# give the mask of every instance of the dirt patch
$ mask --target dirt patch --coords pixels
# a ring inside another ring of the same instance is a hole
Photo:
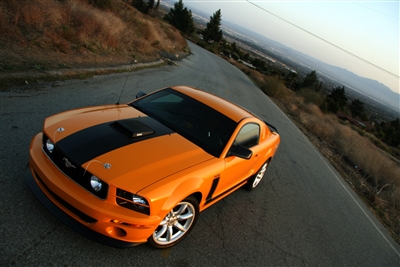
[[[102,75],[110,73],[137,70],[150,67],[156,67],[165,64],[169,64],[171,59],[174,60],[180,59],[188,55],[187,53],[168,53],[163,51],[156,55],[139,55],[135,59],[127,53],[106,52],[96,53],[83,48],[71,51],[67,54],[54,51],[47,51],[34,46],[29,47],[22,44],[12,46],[3,41],[0,45],[0,56],[2,60],[0,64],[0,90],[3,91],[13,86],[19,85],[36,83],[40,81],[47,81],[62,80],[74,78],[87,78],[93,75]]]

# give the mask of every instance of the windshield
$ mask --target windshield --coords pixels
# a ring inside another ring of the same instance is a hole
[[[151,117],[159,121],[215,157],[219,157],[236,127],[236,123],[229,118],[210,107],[188,96],[169,88],[147,96],[129,104]]]

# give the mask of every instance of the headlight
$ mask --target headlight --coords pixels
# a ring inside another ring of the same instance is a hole
[[[116,200],[117,204],[128,209],[129,209],[142,213],[149,215],[150,213],[150,209],[149,202],[143,197],[134,194],[124,190],[117,188],[117,196]]]
[[[51,153],[52,153],[54,149],[54,145],[52,141],[49,139],[47,139],[46,144],[46,148],[50,154]]]
[[[143,198],[139,196],[133,194],[132,197],[132,199],[133,203],[138,205],[138,208],[143,208],[144,205],[148,205],[146,200]]]
[[[102,185],[103,185],[101,180],[95,176],[93,175],[90,179],[90,184],[93,190],[97,192],[98,192],[102,189]]]

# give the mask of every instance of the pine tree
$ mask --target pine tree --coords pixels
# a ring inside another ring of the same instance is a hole
[[[303,88],[310,87],[314,88],[318,80],[318,78],[315,70],[314,70],[307,74],[303,81],[302,86]]]
[[[220,9],[214,13],[210,18],[210,20],[207,24],[206,28],[203,32],[203,38],[206,42],[210,43],[213,42],[217,42],[219,43],[222,39],[222,30],[220,29],[221,23],[221,11]]]
[[[138,10],[143,13],[147,13],[145,11],[147,6],[145,2],[143,1],[145,0],[133,0],[132,2],[132,6],[133,6]]]
[[[357,117],[363,119],[365,119],[364,107],[364,103],[358,99],[356,99],[351,102],[350,109],[353,117]]]
[[[181,31],[185,33],[189,34],[193,33],[195,29],[191,10],[187,10],[187,9],[183,4],[182,0],[180,0],[174,4],[174,8],[170,9],[169,13],[164,16],[164,20],[168,21],[169,23]]]
[[[330,94],[326,97],[329,98],[336,104],[337,108],[337,110],[329,110],[328,108],[328,111],[331,111],[335,113],[339,110],[344,110],[347,104],[347,97],[346,95],[344,86],[340,87],[340,85],[332,90],[331,94]]]
[[[133,6],[141,12],[145,14],[150,14],[151,10],[156,9],[158,8],[160,1],[161,0],[158,0],[156,6],[155,4],[155,0],[148,0],[147,3],[143,0],[133,0],[132,3]]]

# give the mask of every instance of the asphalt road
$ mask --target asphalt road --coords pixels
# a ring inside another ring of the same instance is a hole
[[[190,43],[193,54],[179,62],[179,66],[166,66],[134,72],[95,77],[85,80],[74,80],[13,88],[6,92],[0,92],[1,106],[1,170],[0,191],[1,219],[0,266],[240,266],[400,266],[400,248],[331,166],[316,150],[289,119],[241,72],[220,58]],[[166,250],[155,250],[146,245],[125,249],[117,249],[93,242],[78,234],[59,221],[44,208],[30,191],[23,178],[23,173],[28,160],[28,149],[31,138],[40,130],[44,118],[55,113],[74,108],[117,102],[126,80],[126,86],[121,98],[121,103],[134,99],[137,92],[141,90],[146,92],[172,85],[191,85],[218,95],[244,106],[264,118],[279,129],[282,142],[265,178],[256,190],[249,192],[241,189],[201,213],[196,226],[188,237],[176,246]]]

